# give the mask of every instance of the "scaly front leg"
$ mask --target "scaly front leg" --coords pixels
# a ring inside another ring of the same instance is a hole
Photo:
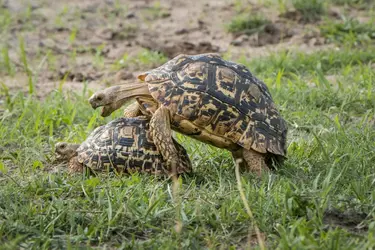
[[[73,157],[69,160],[68,167],[68,173],[71,174],[78,173],[82,173],[84,168],[82,162],[81,164],[78,160],[78,158],[79,157],[75,156]]]
[[[140,107],[137,101],[133,102],[135,103],[132,103],[124,109],[123,117],[124,116],[126,118],[131,118],[136,117],[142,115],[140,108]]]
[[[155,112],[152,117],[150,121],[150,133],[155,145],[167,163],[167,167],[173,176],[176,174],[177,164],[179,164],[179,157],[175,146],[172,139],[172,133],[170,123],[170,114],[168,109],[161,106]]]

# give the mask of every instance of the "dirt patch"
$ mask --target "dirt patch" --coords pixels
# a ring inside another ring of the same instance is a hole
[[[331,227],[339,227],[354,233],[362,233],[368,230],[368,229],[367,225],[364,225],[363,222],[367,217],[367,215],[363,213],[359,213],[354,211],[348,211],[342,212],[338,210],[334,209],[325,212],[323,216],[323,223],[328,226]]]
[[[147,39],[149,40],[139,42],[140,45],[145,48],[163,53],[165,55],[170,58],[172,58],[180,54],[192,54],[211,53],[219,51],[219,47],[213,45],[209,42],[204,42],[194,43],[185,41],[179,42],[170,43],[169,41],[160,42],[160,43],[155,42],[151,39]]]
[[[255,58],[277,51],[287,49],[308,51],[321,49],[326,46],[314,24],[304,24],[299,22],[297,17],[290,18],[290,12],[282,17],[276,8],[248,2],[251,11],[262,12],[270,22],[253,35],[227,33],[226,26],[238,12],[233,1],[202,0],[192,3],[181,0],[143,0],[112,0],[54,1],[32,0],[28,6],[21,0],[4,1],[3,7],[11,14],[14,21],[9,26],[9,32],[0,39],[0,44],[8,46],[10,59],[18,75],[24,71],[19,45],[19,36],[23,37],[31,72],[38,75],[38,80],[35,84],[47,92],[46,88],[56,86],[51,82],[67,81],[66,86],[78,87],[85,83],[91,88],[102,87],[133,78],[137,73],[159,65],[152,63],[132,63],[145,59],[136,57],[142,49],[159,52],[170,58],[182,53],[189,54],[207,53],[211,52],[230,55],[230,60],[236,60],[240,57]],[[3,82],[14,89],[13,84],[19,87],[27,88],[27,77],[16,77],[10,81],[6,72],[0,72],[6,78]],[[137,58],[119,68],[115,63],[124,58]],[[127,72],[116,75],[117,71],[122,68]]]
[[[287,41],[296,33],[294,30],[287,28],[285,24],[281,23],[271,23],[264,25],[260,30],[260,31],[250,36],[246,35],[241,35],[231,42],[232,45],[237,46],[243,46],[245,45],[257,47],[264,46],[270,44],[277,44],[283,41]]]
[[[51,81],[47,80],[39,81],[34,84],[34,91],[35,95],[38,99],[42,99],[53,91],[60,88],[64,92],[72,91],[78,93],[82,93],[84,89],[89,89],[95,91],[102,89],[104,87],[109,86],[104,83],[96,81],[92,81],[88,83],[73,81],[65,80],[67,81]],[[23,92],[26,96],[29,91],[29,87],[27,83],[29,78],[23,74],[18,74],[12,77],[4,77],[2,80],[4,84],[8,87],[9,93]],[[0,113],[1,111],[1,96],[0,98]],[[112,84],[117,84],[114,80]]]

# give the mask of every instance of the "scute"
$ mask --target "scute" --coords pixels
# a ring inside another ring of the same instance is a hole
[[[167,173],[166,169],[165,162],[151,139],[149,132],[149,120],[145,117],[139,117],[135,118],[119,118],[112,121],[106,125],[96,128],[81,145],[77,150],[79,162],[92,169],[97,170],[105,168],[112,171],[115,169],[116,171],[128,173],[137,171],[154,173],[156,174],[163,173]],[[175,141],[173,141],[183,161],[187,166],[182,167],[179,173],[185,172],[189,172],[191,164],[185,149]]]
[[[180,117],[180,121],[185,119],[193,124],[189,125],[184,121],[184,126],[193,127],[201,131],[205,131],[213,136],[218,136],[225,140],[229,139],[234,143],[246,149],[252,149],[262,153],[269,153],[286,156],[286,143],[287,125],[277,109],[266,85],[258,79],[243,65],[223,60],[220,56],[213,54],[202,54],[200,55],[179,55],[153,71],[157,74],[169,75],[169,80],[157,83],[149,82],[149,88],[152,96],[173,113]],[[173,127],[181,131],[185,131],[180,122],[172,122]],[[222,147],[222,141],[214,140],[211,144]],[[194,137],[206,141],[207,137],[201,138],[198,130]]]

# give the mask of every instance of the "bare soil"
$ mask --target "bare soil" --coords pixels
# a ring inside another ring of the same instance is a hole
[[[21,35],[24,39],[30,68],[34,74],[36,87],[39,96],[43,96],[54,89],[64,80],[63,88],[81,91],[83,87],[83,82],[88,82],[88,88],[95,90],[124,81],[133,81],[137,73],[148,69],[130,63],[123,66],[123,73],[115,75],[119,69],[113,66],[115,62],[121,59],[125,54],[130,58],[144,49],[160,52],[170,58],[182,53],[192,54],[214,52],[226,55],[233,60],[242,57],[253,59],[284,49],[310,51],[318,50],[329,47],[320,35],[316,24],[301,23],[296,12],[279,13],[276,7],[266,7],[258,3],[261,1],[249,1],[248,12],[265,16],[272,22],[253,35],[227,33],[226,26],[240,12],[232,0],[202,0],[198,1],[170,0],[153,1],[149,0],[79,0],[58,1],[54,0],[4,0],[3,7],[9,10],[17,22],[10,27],[10,32],[0,40],[8,45],[10,57],[17,69],[25,68],[20,58],[19,39]],[[2,76],[1,80],[12,90],[27,89],[27,76],[19,73],[14,77]],[[332,18],[336,18],[340,10],[334,8]],[[159,65],[151,65],[147,67],[154,67]]]
[[[325,211],[323,218],[323,223],[329,227],[337,227],[348,230],[349,232],[356,233],[362,233],[367,231],[368,229],[364,222],[366,220],[367,216],[366,214],[353,211],[346,211],[342,212],[336,209],[333,209]]]

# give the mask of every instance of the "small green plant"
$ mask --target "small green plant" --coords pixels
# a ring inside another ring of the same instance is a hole
[[[235,0],[233,3],[233,7],[237,14],[238,13],[243,13],[250,12],[252,8],[253,5],[251,4],[246,0]]]
[[[135,36],[135,32],[136,33],[138,28],[136,24],[125,24],[117,33],[116,31],[115,38],[118,39],[125,40],[131,38]]]
[[[67,24],[65,18],[69,11],[69,9],[66,5],[58,14],[55,18],[54,21],[54,25],[59,29],[63,29],[67,28]]]
[[[5,33],[9,30],[8,29],[9,26],[12,22],[12,16],[10,12],[6,9],[5,9],[0,6],[0,34]]]
[[[282,71],[283,75],[293,79],[298,75],[299,76],[313,72],[318,68],[326,74],[333,74],[346,65],[357,65],[370,63],[375,60],[375,50],[372,46],[368,48],[358,49],[345,48],[334,50],[328,50],[316,52],[311,54],[307,54],[303,52],[281,51],[262,58],[258,58],[257,60],[249,60],[248,58],[244,57],[238,60],[252,70],[256,74],[261,74],[265,76],[276,76],[277,72]]]
[[[270,21],[260,15],[254,14],[255,15],[249,14],[241,14],[239,15],[234,17],[227,27],[227,30],[232,33],[242,33],[250,35],[255,33],[263,29],[266,24],[270,23]]]
[[[0,66],[3,65],[4,67],[4,68],[9,75],[13,76],[15,72],[14,66],[10,59],[9,54],[9,52],[8,47],[3,47],[1,51],[2,53],[1,52],[0,62]]]
[[[292,0],[292,3],[294,7],[297,11],[301,13],[302,17],[302,21],[303,20],[307,22],[311,22],[315,21],[320,20],[321,16],[326,12],[325,1],[323,0]]]
[[[24,38],[22,37],[20,37],[19,48],[20,46],[20,54],[21,60],[23,64],[24,70],[26,72],[28,79],[29,94],[33,94],[34,90],[33,75],[31,69],[29,68],[25,46]]]
[[[161,18],[167,17],[171,14],[168,11],[168,10],[161,6],[160,2],[158,1],[157,1],[153,3],[153,5],[148,7],[142,11],[143,15],[144,18],[150,21]]]
[[[75,42],[78,29],[75,27],[73,27],[69,36],[69,40],[70,44],[74,44],[74,42]]]
[[[124,54],[122,58],[120,60],[116,61],[114,65],[113,66],[115,70],[117,70],[123,68],[134,68],[139,69],[144,67],[149,68],[151,68],[162,64],[167,61],[167,57],[162,54],[161,53],[145,49],[132,56],[127,55],[129,54]]]
[[[104,63],[103,50],[105,48],[105,44],[101,44],[101,45],[95,48],[95,54],[94,65],[98,68],[102,69],[104,67]]]
[[[331,3],[339,5],[343,5],[356,6],[356,5],[361,6],[365,4],[369,4],[373,3],[373,0],[330,0]]]
[[[351,4],[349,5],[354,4],[358,2],[358,0],[330,0],[330,2],[334,4],[340,5]]]
[[[341,21],[337,22],[328,22],[320,26],[321,34],[330,41],[341,43],[346,43],[354,45],[362,44],[370,41],[375,39],[375,31],[374,20],[367,23],[362,23],[355,19],[343,17]]]

